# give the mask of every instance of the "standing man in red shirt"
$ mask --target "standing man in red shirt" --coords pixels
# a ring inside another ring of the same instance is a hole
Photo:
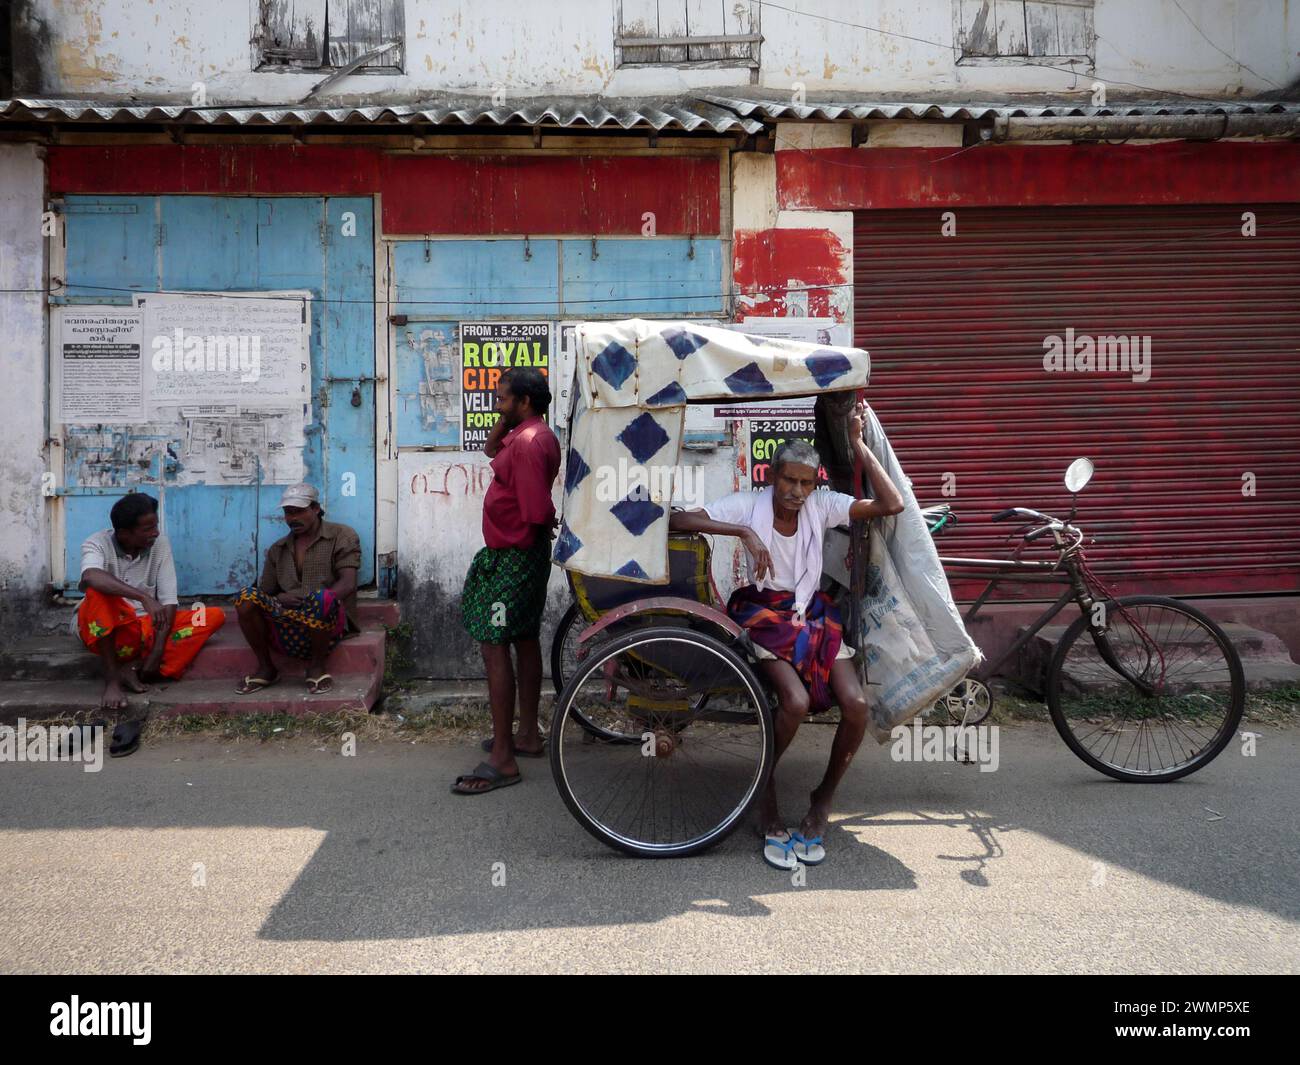
[[[485,498],[482,523],[485,545],[471,562],[461,598],[462,621],[468,633],[480,642],[488,683],[494,734],[484,745],[490,756],[471,773],[458,777],[451,790],[458,794],[479,794],[516,783],[521,779],[515,756],[541,756],[544,743],[537,725],[543,664],[539,636],[550,570],[551,540],[556,517],[550,490],[560,468],[560,442],[543,419],[552,398],[545,377],[536,369],[518,368],[503,374],[496,389],[497,422],[486,440],[484,451],[491,460],[493,479]],[[517,678],[509,651],[515,647],[518,676],[519,732],[512,737]]]

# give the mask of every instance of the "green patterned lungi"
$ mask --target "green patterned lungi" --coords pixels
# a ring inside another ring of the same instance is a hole
[[[467,575],[461,599],[462,622],[469,634],[480,643],[500,644],[539,637],[551,565],[551,546],[548,537],[539,536],[539,542],[528,548],[482,548],[474,557]]]

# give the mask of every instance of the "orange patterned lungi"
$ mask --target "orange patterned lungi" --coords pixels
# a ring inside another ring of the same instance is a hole
[[[137,616],[133,602],[119,596],[109,595],[88,587],[78,611],[78,630],[82,641],[89,650],[98,654],[101,640],[111,640],[118,660],[123,662],[144,657],[152,647],[154,634],[153,621],[148,615]],[[203,625],[196,624],[198,611],[190,608],[178,607],[159,666],[159,672],[168,678],[179,679],[207,641],[225,622],[225,613],[220,607],[206,606],[203,610]]]

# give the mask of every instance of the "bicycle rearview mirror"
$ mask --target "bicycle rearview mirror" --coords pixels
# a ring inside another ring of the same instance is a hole
[[[1091,460],[1085,457],[1081,457],[1072,462],[1065,473],[1065,483],[1067,490],[1074,494],[1082,490],[1089,482],[1094,472],[1095,467]]]

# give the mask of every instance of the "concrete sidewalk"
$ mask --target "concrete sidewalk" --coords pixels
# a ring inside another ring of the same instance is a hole
[[[1048,725],[1003,727],[999,771],[981,774],[974,766],[893,762],[886,747],[865,746],[840,792],[824,865],[808,870],[806,887],[762,863],[757,840],[743,828],[714,850],[692,860],[642,861],[621,857],[590,838],[564,809],[545,762],[523,761],[524,783],[487,796],[455,797],[447,786],[482,757],[469,743],[362,742],[355,757],[342,757],[336,742],[306,737],[264,744],[199,737],[164,740],[90,774],[70,764],[0,763],[0,896],[7,900],[0,969],[9,972],[850,971],[873,972],[1299,972],[1300,968],[1300,729],[1259,729],[1258,755],[1244,758],[1237,740],[1208,768],[1172,785],[1124,785],[1098,775],[1073,757]],[[804,728],[779,772],[785,815],[794,822],[823,765],[832,730],[812,725]]]

